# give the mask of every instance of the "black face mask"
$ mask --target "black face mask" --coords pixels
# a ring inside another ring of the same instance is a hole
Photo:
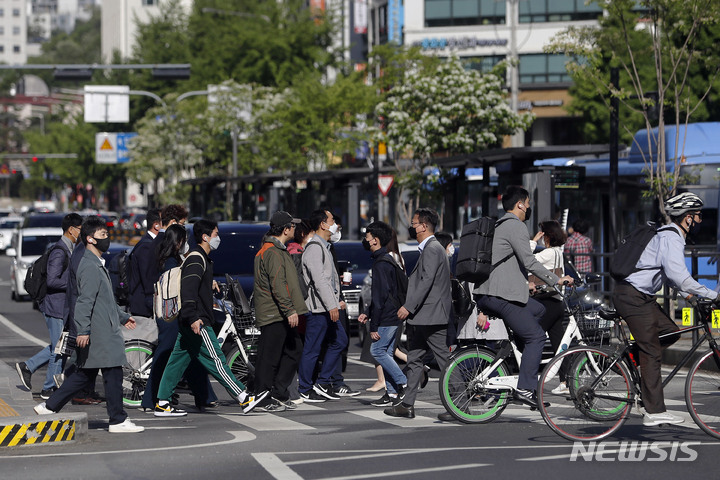
[[[100,239],[93,237],[95,239],[96,243],[95,247],[102,253],[106,252],[109,248],[110,244],[110,238]]]
[[[696,238],[700,231],[700,224],[696,222],[693,220],[688,230],[688,235]]]
[[[415,227],[410,226],[409,228],[408,226],[408,232],[411,239],[417,239],[417,233]]]
[[[527,207],[525,211],[525,221],[527,221],[531,219],[532,212],[532,208],[531,207]]]
[[[370,251],[371,250],[369,241],[368,240],[363,238],[361,242],[364,249],[368,251]]]

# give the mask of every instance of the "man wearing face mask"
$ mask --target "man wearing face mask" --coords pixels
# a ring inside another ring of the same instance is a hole
[[[80,229],[83,219],[76,213],[70,213],[63,218],[62,225],[63,234],[59,241],[51,248],[47,263],[47,294],[38,304],[39,310],[44,314],[50,337],[50,344],[25,362],[16,363],[16,369],[24,386],[31,392],[31,374],[46,363],[48,365],[46,377],[40,396],[44,399],[48,399],[50,395],[55,389],[54,376],[62,373],[63,357],[54,355],[55,346],[63,330],[64,324],[68,317],[68,292],[70,276],[69,263],[71,253],[80,236]]]
[[[93,382],[98,370],[102,371],[105,387],[110,433],[135,433],[144,431],[144,427],[138,426],[131,422],[123,408],[122,394],[123,366],[126,362],[124,340],[121,329],[121,324],[130,329],[135,329],[135,321],[130,315],[122,310],[115,302],[111,281],[101,256],[108,250],[110,243],[104,219],[91,215],[82,225],[80,234],[86,250],[77,269],[77,287],[78,295],[74,310],[74,321],[77,332],[77,369],[46,402],[37,405],[33,408],[38,415],[46,415],[58,412],[70,401],[75,394]]]
[[[423,359],[428,351],[432,351],[442,372],[447,363],[448,351],[446,344],[447,330],[451,312],[451,280],[449,264],[446,250],[434,236],[435,230],[439,222],[439,216],[433,209],[421,208],[414,212],[408,231],[411,237],[419,242],[420,256],[413,271],[409,277],[407,294],[405,302],[397,311],[397,317],[402,321],[407,320],[407,325],[409,348],[406,372],[408,382],[403,401],[383,411],[388,416],[411,418],[415,417],[414,405],[417,393],[423,379],[424,365]]]
[[[547,269],[535,258],[530,249],[530,241],[528,229],[523,222],[530,219],[531,209],[528,191],[520,186],[509,186],[502,197],[502,204],[506,213],[496,224],[492,248],[492,263],[495,267],[487,280],[476,288],[474,293],[481,296],[478,300],[478,309],[485,313],[491,313],[501,318],[525,344],[521,363],[517,388],[513,393],[516,400],[531,407],[537,407],[536,391],[538,379],[537,377],[546,335],[540,323],[545,311],[541,303],[529,297],[528,282],[528,270],[549,285],[572,283],[572,277],[567,276],[559,277]]]
[[[152,305],[154,289],[154,285],[157,280],[157,269],[153,260],[154,256],[152,247],[153,242],[161,228],[161,213],[159,209],[149,209],[146,216],[147,231],[133,248],[129,256],[129,276],[128,280],[129,294],[129,310],[132,315],[152,318]]]
[[[348,336],[339,319],[341,306],[340,293],[341,288],[339,278],[328,243],[332,235],[338,231],[339,227],[331,213],[326,210],[316,210],[309,216],[309,222],[314,233],[306,245],[302,257],[303,274],[308,288],[307,306],[310,311],[306,322],[305,341],[298,371],[300,397],[307,402],[323,402],[327,400],[337,400],[341,397],[335,393],[332,383],[332,378],[340,360],[342,351],[348,345]],[[322,367],[315,383],[312,378],[322,348],[323,341],[327,342],[327,349],[323,359]]]
[[[258,402],[267,397],[267,391],[255,396],[249,394],[244,384],[235,378],[228,365],[213,329],[214,322],[213,307],[213,264],[209,257],[210,252],[218,249],[221,243],[216,222],[204,219],[193,224],[193,233],[197,246],[186,258],[182,265],[180,294],[182,301],[179,317],[179,331],[176,342],[163,373],[158,392],[158,401],[155,406],[154,415],[158,417],[175,417],[188,415],[185,411],[171,406],[170,401],[177,385],[191,361],[195,359],[213,376],[242,407],[244,414],[254,409]]]
[[[686,266],[684,257],[685,239],[696,231],[702,221],[702,200],[694,193],[686,192],[669,198],[665,203],[665,209],[672,222],[669,226],[662,227],[646,246],[635,267],[636,271],[617,284],[613,292],[613,301],[616,309],[626,322],[638,346],[641,371],[642,400],[646,411],[642,422],[646,426],[683,423],[683,419],[666,411],[664,400],[661,375],[662,351],[677,340],[677,336],[668,337],[661,342],[658,336],[676,331],[679,327],[664,313],[654,296],[666,282],[681,291],[687,299],[694,295],[717,300],[717,293],[708,289],[693,279]]]

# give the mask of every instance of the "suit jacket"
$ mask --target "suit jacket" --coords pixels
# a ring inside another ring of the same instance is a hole
[[[131,315],[126,313],[116,304],[109,275],[99,258],[92,251],[86,250],[80,262],[77,272],[77,280],[78,296],[74,311],[74,320],[78,335],[90,335],[90,342],[88,346],[77,351],[78,357],[77,365],[83,368],[100,368],[121,366],[126,363],[124,341],[121,325],[127,322]]]
[[[432,325],[447,324],[450,318],[451,306],[451,275],[446,251],[433,235],[427,242],[408,281],[408,290],[404,306],[411,314],[407,322],[412,325]]]
[[[147,317],[152,317],[152,306],[154,290],[154,286],[159,277],[158,268],[156,264],[156,257],[153,250],[153,239],[147,232],[136,245],[133,249],[130,255],[129,302],[129,309],[132,314]]]
[[[528,282],[528,271],[542,279],[550,285],[555,285],[559,278],[553,273],[548,270],[536,259],[531,250],[528,230],[524,223],[520,221],[518,217],[511,213],[507,213],[499,220],[504,220],[495,230],[492,249],[492,263],[496,264],[509,255],[512,255],[506,261],[499,263],[485,282],[477,287],[474,293],[478,294],[495,296],[506,300],[526,304],[529,297]]]

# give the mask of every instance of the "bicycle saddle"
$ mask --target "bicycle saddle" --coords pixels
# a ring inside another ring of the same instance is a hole
[[[621,317],[620,316],[615,309],[606,308],[603,308],[599,309],[598,313],[600,317],[606,320],[619,321]]]

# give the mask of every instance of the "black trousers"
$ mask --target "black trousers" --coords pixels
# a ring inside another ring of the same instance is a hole
[[[642,400],[647,413],[660,413],[666,411],[663,392],[661,374],[662,354],[663,350],[677,341],[680,335],[673,335],[660,341],[659,335],[678,331],[678,327],[665,313],[656,301],[654,296],[640,292],[631,285],[626,283],[621,283],[615,287],[613,294],[613,301],[616,309],[626,322],[636,342],[639,352],[639,360],[641,371],[641,384]]]
[[[303,344],[296,328],[289,327],[288,321],[284,320],[266,325],[260,328],[261,332],[258,345],[258,355],[256,361],[255,380],[254,389],[257,394],[266,390],[270,391],[272,397],[282,400],[287,400],[290,396],[288,390],[294,379],[303,350]]]
[[[122,391],[123,370],[121,366],[116,367],[96,368],[77,368],[50,397],[45,403],[47,408],[55,412],[60,411],[69,401],[90,384],[94,384],[99,369],[102,373],[105,391],[106,404],[110,425],[123,423],[128,416],[123,408]]]

